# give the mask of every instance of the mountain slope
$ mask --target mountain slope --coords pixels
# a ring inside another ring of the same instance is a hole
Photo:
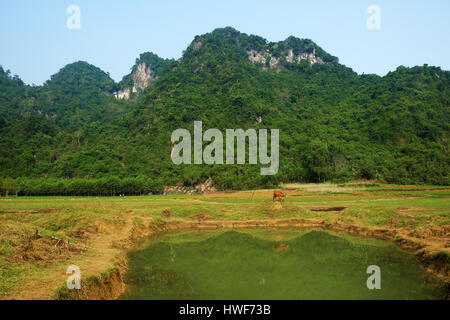
[[[55,119],[55,122],[63,128],[72,131],[76,131],[85,123],[96,121],[111,120],[110,113],[116,114],[121,112],[121,108],[112,94],[117,90],[117,84],[111,79],[109,75],[100,69],[86,62],[80,61],[68,65],[63,68],[57,73],[39,89],[39,98],[38,103],[42,110],[51,117]]]
[[[18,105],[26,100],[26,87],[22,81],[17,76],[11,77],[10,72],[4,70],[0,65],[0,125],[12,117],[17,115],[21,111]]]
[[[219,188],[243,188],[275,185],[279,182],[372,179],[396,183],[450,184],[448,138],[449,132],[450,72],[428,66],[409,68],[401,67],[385,76],[358,75],[310,40],[290,37],[284,41],[271,43],[260,37],[241,33],[231,28],[223,28],[195,38],[178,61],[168,61],[149,53],[141,55],[131,73],[119,84],[113,84],[106,75],[84,64],[68,74],[62,73],[62,81],[55,80],[35,89],[37,104],[45,111],[41,123],[49,124],[54,129],[40,129],[46,140],[39,142],[47,153],[33,153],[36,142],[22,138],[13,151],[0,153],[0,167],[5,176],[100,177],[115,175],[121,177],[143,175],[171,184],[182,180],[185,184],[193,184],[211,177]],[[280,128],[280,172],[274,176],[259,176],[259,165],[174,165],[170,159],[172,130],[185,128],[192,132],[194,120],[203,120],[203,129],[254,128]],[[15,123],[3,127],[2,146],[16,143],[15,132],[24,120],[19,117]],[[116,99],[113,95],[116,89],[132,91],[135,87],[136,99]],[[26,165],[12,166],[18,156],[29,155],[31,160]],[[84,76],[76,77],[78,69],[89,75],[86,80],[92,84],[84,86]],[[80,108],[66,108],[86,104],[88,108],[80,114]],[[140,72],[145,77],[134,77]]]

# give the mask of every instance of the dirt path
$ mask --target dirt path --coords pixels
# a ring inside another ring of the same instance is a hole
[[[56,289],[65,283],[69,275],[65,274],[69,265],[76,265],[80,267],[82,278],[92,275],[97,276],[112,266],[111,262],[118,254],[123,253],[123,249],[113,244],[128,242],[133,226],[133,221],[134,215],[129,214],[125,220],[125,224],[119,228],[114,228],[108,225],[102,224],[97,224],[96,227],[99,231],[98,233],[93,233],[89,235],[89,239],[90,247],[88,251],[75,256],[63,264],[59,263],[49,267],[50,271],[42,275],[38,275],[31,280],[25,283],[5,297],[5,299],[38,300],[44,300],[51,299]]]

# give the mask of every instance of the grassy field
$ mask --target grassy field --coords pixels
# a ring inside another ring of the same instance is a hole
[[[222,192],[199,195],[175,195],[131,197],[12,197],[0,199],[0,298],[24,298],[28,299],[51,298],[57,288],[64,284],[67,277],[66,268],[73,263],[81,267],[83,277],[97,275],[111,267],[130,248],[130,242],[139,230],[154,226],[186,221],[219,220],[272,220],[300,219],[320,221],[330,225],[343,224],[351,226],[380,227],[395,230],[428,248],[436,254],[443,255],[447,265],[450,242],[450,188],[439,186],[399,186],[370,183],[353,183],[344,185],[330,184],[291,184],[281,186],[288,196],[281,204],[272,201],[272,190],[264,190],[233,192]],[[334,207],[346,208],[339,211],[315,211]]]

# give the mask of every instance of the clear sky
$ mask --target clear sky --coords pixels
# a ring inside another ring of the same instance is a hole
[[[146,51],[151,51],[165,58],[179,58],[196,35],[209,32],[219,27],[231,26],[242,32],[259,35],[271,41],[280,41],[291,35],[302,38],[310,38],[330,54],[339,57],[340,62],[352,68],[359,73],[374,73],[383,75],[400,65],[409,66],[428,64],[450,70],[450,0],[341,0],[285,0],[222,0],[177,0],[120,0],[0,0],[0,65],[18,75],[28,84],[41,84],[66,64],[81,60],[91,63],[110,73],[114,80],[119,81],[131,68],[139,54]],[[66,22],[70,15],[66,11],[69,5],[79,5],[81,26],[80,30],[68,30]],[[368,29],[366,22],[370,15],[366,11],[370,5],[378,5],[381,11],[381,28],[374,30]]]

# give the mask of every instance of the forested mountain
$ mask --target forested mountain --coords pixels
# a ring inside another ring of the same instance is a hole
[[[5,121],[10,119],[18,114],[20,110],[18,106],[26,100],[27,94],[27,88],[24,84],[22,80],[17,76],[12,77],[9,71],[5,71],[0,65],[0,125],[4,125]]]
[[[0,69],[0,172],[3,177],[85,179],[109,179],[138,177],[160,185],[177,183],[193,184],[211,177],[219,188],[244,188],[272,186],[282,181],[305,181],[346,180],[362,178],[397,183],[449,184],[449,132],[450,72],[426,65],[412,68],[401,67],[383,77],[372,75],[358,75],[312,41],[290,37],[284,41],[271,43],[260,37],[241,33],[231,28],[223,28],[195,38],[178,61],[162,59],[151,53],[142,54],[127,76],[118,85],[103,71],[82,61],[66,66],[41,87],[31,87]],[[260,176],[259,165],[174,165],[170,159],[172,130],[186,128],[192,132],[195,119],[203,121],[203,129],[252,128],[280,128],[280,170],[276,176]]]

